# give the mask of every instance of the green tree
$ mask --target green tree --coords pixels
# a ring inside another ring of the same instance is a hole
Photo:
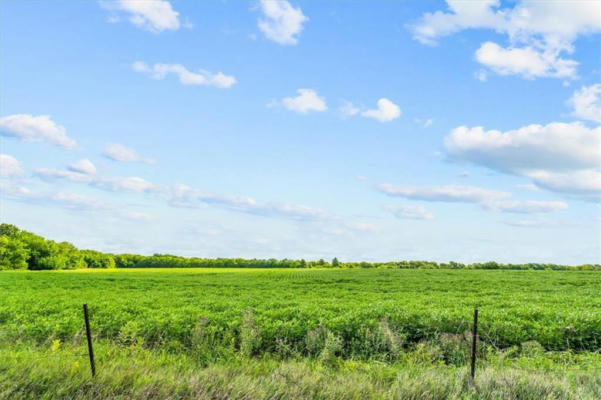
[[[27,260],[29,256],[28,251],[24,243],[17,238],[11,237],[3,234],[0,238],[0,270],[21,269],[25,269],[28,267]]]
[[[16,237],[20,232],[20,231],[15,225],[3,223],[1,224],[0,225],[0,235],[3,235],[11,237]]]

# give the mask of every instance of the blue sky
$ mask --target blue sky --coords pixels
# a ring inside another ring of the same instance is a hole
[[[493,260],[507,262],[601,263],[601,62],[600,57],[601,1],[538,2],[462,1],[193,1],[29,2],[9,0],[0,5],[0,219],[55,239],[105,251],[151,254],[157,252],[206,257],[260,257],[357,260],[420,259],[469,262]]]

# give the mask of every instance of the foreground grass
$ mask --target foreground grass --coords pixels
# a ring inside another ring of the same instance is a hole
[[[475,384],[470,385],[466,367],[454,367],[431,361],[419,351],[408,353],[402,363],[392,364],[334,359],[325,365],[323,360],[302,358],[282,360],[267,358],[259,359],[240,357],[202,367],[191,356],[150,350],[135,346],[125,347],[103,341],[96,344],[98,359],[98,375],[91,378],[83,344],[63,346],[56,343],[43,347],[15,343],[9,348],[3,345],[0,354],[0,399],[246,399],[537,399],[601,399],[601,374],[599,368],[571,365],[543,360],[546,366],[541,369],[539,357],[515,359],[508,363],[499,358],[491,359],[478,368]]]

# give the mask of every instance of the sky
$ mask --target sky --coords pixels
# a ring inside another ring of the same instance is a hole
[[[381,261],[396,260],[543,262],[570,264],[601,263],[601,0],[544,1],[417,1],[286,0],[220,1],[131,0],[70,2],[5,0],[0,5],[0,220],[55,240],[104,251],[147,254],[164,253],[203,257],[290,258]]]

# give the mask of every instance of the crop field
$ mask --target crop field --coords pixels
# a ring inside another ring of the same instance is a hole
[[[464,381],[469,355],[468,337],[474,306],[480,311],[479,335],[480,377],[494,386],[495,377],[514,373],[530,382],[539,382],[544,395],[534,398],[595,398],[601,385],[601,275],[597,272],[567,271],[413,270],[383,269],[138,269],[130,270],[14,271],[0,273],[0,359],[8,360],[3,368],[0,361],[0,398],[41,398],[52,385],[65,379],[82,384],[70,389],[91,398],[120,397],[105,391],[119,383],[103,381],[101,389],[88,382],[85,356],[82,304],[89,304],[92,329],[97,347],[100,374],[95,383],[136,372],[126,365],[136,365],[157,379],[162,374],[198,379],[191,371],[202,371],[206,379],[232,378],[225,394],[201,385],[203,394],[189,395],[191,382],[186,383],[187,394],[172,398],[250,398],[271,397],[265,385],[274,390],[273,398],[322,398],[361,397],[361,390],[375,390],[372,397],[399,398],[399,380],[403,373],[407,383],[416,378],[415,367],[426,380],[448,382],[440,398],[469,397]],[[302,375],[302,385],[318,385],[316,379],[340,380],[344,374],[358,374],[354,381],[367,380],[360,389],[350,385],[342,390],[358,391],[309,395],[288,393],[284,383],[280,393],[273,374],[283,369]],[[122,394],[124,398],[162,398],[182,390],[180,382],[170,389],[151,385],[156,392],[147,392],[148,382],[138,382],[141,392]],[[246,397],[235,394],[235,385],[258,385],[254,396]],[[8,385],[18,379],[32,380],[34,375],[38,386],[22,388]],[[508,368],[533,370],[533,378]],[[257,383],[262,372],[269,377],[269,383]]]

